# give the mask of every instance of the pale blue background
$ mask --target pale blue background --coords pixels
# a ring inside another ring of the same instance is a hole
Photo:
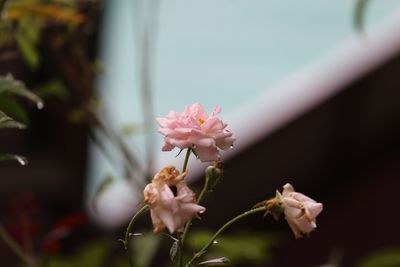
[[[183,0],[163,0],[161,4],[158,20],[158,32],[155,46],[154,92],[155,112],[157,116],[163,116],[170,110],[182,111],[185,105],[200,102],[209,112],[216,104],[222,107],[222,119],[241,105],[252,100],[292,73],[324,57],[355,33],[352,23],[352,17],[354,1],[348,0]],[[107,1],[100,47],[100,58],[106,69],[105,74],[99,78],[99,85],[102,101],[110,116],[110,122],[118,129],[126,124],[142,122],[140,103],[140,91],[138,85],[138,30],[143,13],[138,3],[147,1],[135,0]],[[367,30],[379,24],[387,17],[400,7],[400,0],[376,0],[372,1],[367,13]],[[116,176],[116,170],[92,147],[91,159],[93,163],[89,171],[92,181],[97,181],[110,173]],[[138,134],[129,140],[139,151],[143,151],[144,134]],[[163,138],[159,136],[155,147],[157,154]]]
[[[354,1],[348,0],[278,0],[169,0],[162,2],[159,19],[159,27],[156,54],[155,89],[156,115],[164,115],[172,108],[182,110],[186,104],[200,102],[209,109],[219,103],[227,113],[244,102],[254,98],[270,85],[282,79],[287,75],[327,54],[348,37],[355,34],[352,24],[352,16]],[[135,35],[134,0],[109,1],[102,41],[102,59],[108,71],[102,84],[107,90],[106,96],[112,98],[122,110],[122,116],[126,116],[126,121],[140,120],[140,109],[138,108],[135,57]],[[367,16],[367,25],[375,25],[400,6],[400,1],[394,0],[371,1]],[[132,92],[135,96],[127,98]]]

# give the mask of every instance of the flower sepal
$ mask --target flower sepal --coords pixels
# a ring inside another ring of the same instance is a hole
[[[283,214],[284,213],[285,205],[284,200],[283,202],[282,196],[279,191],[276,191],[276,193],[275,197],[268,200],[264,201],[264,205],[267,209],[266,215],[269,214],[271,214],[273,218],[277,221],[278,221],[282,213]]]

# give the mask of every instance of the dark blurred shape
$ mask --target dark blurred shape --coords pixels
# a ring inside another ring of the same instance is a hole
[[[88,222],[88,218],[86,213],[80,212],[74,212],[76,213],[71,213],[57,220],[55,224],[48,233],[45,234],[43,238],[41,243],[41,247],[42,251],[46,254],[57,253],[62,252],[63,244],[62,246],[62,241],[67,238],[74,234],[74,230],[76,230],[83,226],[85,226]]]

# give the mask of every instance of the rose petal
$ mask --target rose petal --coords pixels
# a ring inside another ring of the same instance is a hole
[[[196,146],[199,157],[202,161],[211,161],[219,159],[219,149],[226,150],[232,147],[235,139],[227,128],[227,124],[218,118],[217,114],[222,110],[217,106],[209,117],[204,109],[199,103],[196,103],[191,106],[187,106],[183,113],[177,113],[173,111],[169,112],[167,116],[163,118],[158,118],[156,119],[161,128],[157,131],[165,136],[162,151],[169,151],[176,147],[183,149]]]

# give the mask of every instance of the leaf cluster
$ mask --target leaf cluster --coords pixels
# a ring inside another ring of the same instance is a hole
[[[42,99],[27,89],[24,83],[20,81],[14,79],[11,74],[4,76],[0,76],[0,106],[3,110],[0,109],[0,129],[12,128],[21,129],[26,129],[26,124],[13,118],[11,115],[6,114],[4,110],[7,110],[8,113],[18,116],[25,121],[27,117],[23,108],[14,98],[17,97],[23,98],[35,103],[36,107],[40,109],[43,108],[44,104]],[[9,160],[15,160],[22,165],[26,165],[27,161],[24,157],[18,155],[8,154],[0,154],[0,161]]]

